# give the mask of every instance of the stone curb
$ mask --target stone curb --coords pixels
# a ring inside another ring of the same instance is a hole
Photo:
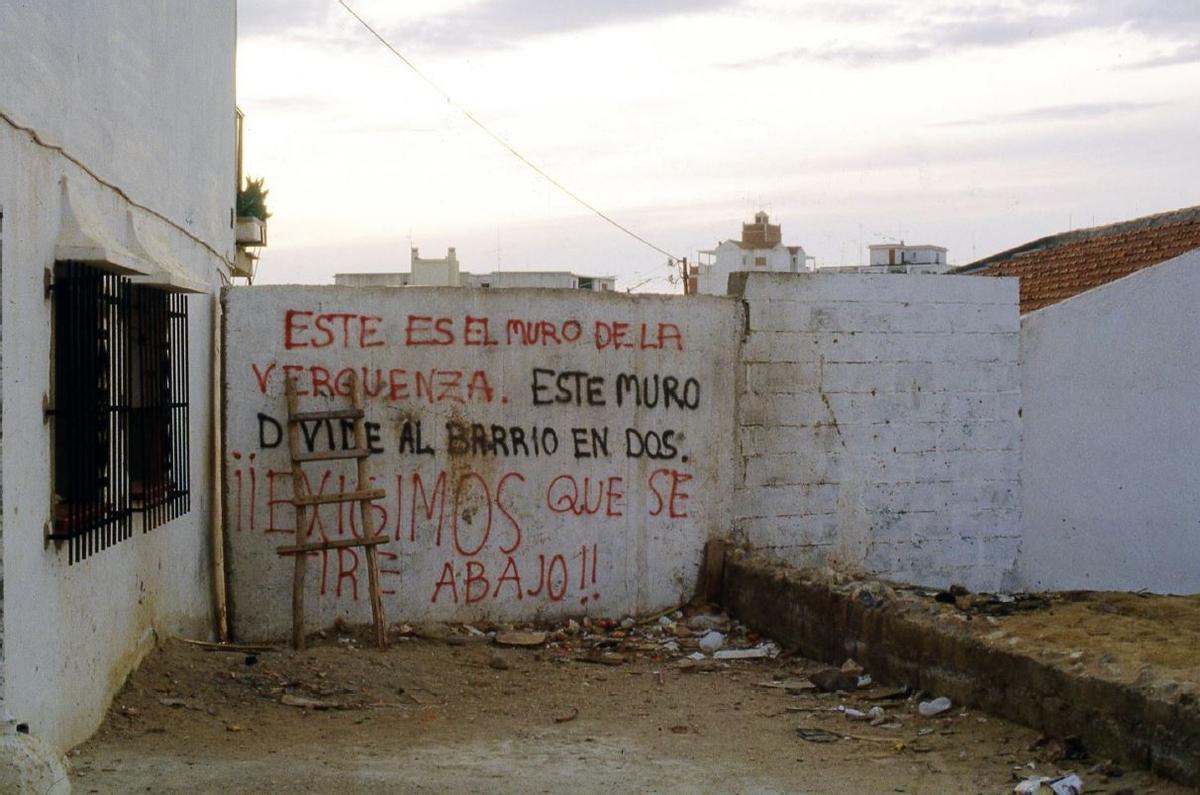
[[[722,579],[722,604],[744,624],[803,655],[837,665],[850,656],[865,667],[878,682],[907,685],[1057,736],[1079,736],[1093,758],[1112,758],[1191,786],[1200,786],[1200,707],[1190,694],[1158,697],[1132,685],[1069,672],[1024,653],[990,647],[961,626],[940,624],[900,603],[888,600],[870,606],[815,572],[803,571],[768,558],[730,550],[726,556]]]

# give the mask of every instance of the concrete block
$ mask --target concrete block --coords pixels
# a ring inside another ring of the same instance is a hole
[[[747,273],[743,288],[743,298],[754,299],[789,300],[807,302],[876,302],[882,299],[899,302],[930,303],[1017,304],[1016,279],[990,279],[945,275],[872,274],[846,273]]]

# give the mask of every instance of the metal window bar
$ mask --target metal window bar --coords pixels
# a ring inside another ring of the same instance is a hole
[[[130,463],[133,478],[134,500],[143,517],[143,531],[149,531],[187,512],[190,506],[187,297],[141,286],[132,288],[132,323],[137,342],[138,378],[135,388],[134,450]]]
[[[54,448],[54,488],[49,538],[67,543],[71,565],[131,535],[131,514],[128,470],[123,465],[129,419],[127,353],[129,348],[128,329],[124,319],[127,313],[128,280],[75,262],[58,262],[51,288],[54,332],[54,406],[49,410]]]

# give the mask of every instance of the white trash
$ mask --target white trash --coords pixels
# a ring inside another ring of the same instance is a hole
[[[919,703],[918,712],[924,717],[933,717],[943,713],[951,709],[952,703],[950,699],[946,697],[940,697],[933,700]]]
[[[720,632],[713,630],[705,634],[699,641],[699,648],[705,652],[711,654],[721,649],[725,641],[725,636]]]
[[[769,641],[748,649],[732,649],[716,651],[713,655],[714,659],[734,660],[772,658],[777,657],[781,650],[775,643]]]
[[[1081,795],[1084,791],[1084,783],[1078,775],[1072,773],[1066,776],[1055,779],[1036,776],[1028,778],[1016,785],[1013,791],[1019,795],[1042,795],[1049,793],[1056,795]]]

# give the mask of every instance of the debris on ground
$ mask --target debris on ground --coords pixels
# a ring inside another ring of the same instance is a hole
[[[492,642],[495,646],[515,649],[544,650],[554,660],[617,665],[629,662],[632,656],[677,661],[681,670],[693,672],[718,670],[721,666],[715,663],[777,659],[784,653],[779,645],[747,629],[719,608],[711,607],[672,608],[642,617],[627,616],[619,619],[600,617],[570,618],[548,625],[494,623],[458,624],[429,623],[414,625],[399,623],[391,625],[391,636],[396,639],[424,639],[457,646],[478,642]],[[489,658],[488,666],[504,671],[513,661],[494,656]]]
[[[699,641],[699,647],[701,651],[711,654],[721,649],[725,640],[725,636],[719,631],[713,630],[706,633]]]
[[[1084,784],[1078,775],[1072,773],[1061,777],[1055,778],[1035,776],[1025,779],[1014,787],[1013,792],[1019,795],[1081,795],[1084,791]]]
[[[419,627],[441,640],[417,640],[417,624],[393,626],[390,636],[411,638],[383,650],[373,648],[370,626],[351,627],[345,643],[330,632],[301,653],[281,648],[248,668],[238,655],[211,653],[200,647],[168,640],[131,675],[98,735],[76,756],[78,791],[218,791],[367,791],[436,788],[467,791],[499,770],[521,771],[494,789],[559,791],[549,777],[564,770],[584,771],[582,790],[595,789],[594,770],[620,776],[608,791],[644,791],[671,759],[669,787],[698,791],[788,791],[794,787],[797,757],[807,766],[819,764],[823,782],[850,782],[840,792],[887,792],[902,784],[908,792],[995,792],[1029,776],[1063,776],[1069,770],[1027,764],[1039,734],[999,719],[964,714],[956,707],[935,721],[917,718],[918,702],[940,694],[877,684],[851,687],[839,694],[819,690],[810,678],[826,666],[788,651],[767,659],[720,660],[699,651],[700,632],[688,628],[688,608],[622,626],[621,619],[573,618],[546,625],[484,621]],[[1135,791],[1182,795],[1183,790],[1133,768],[1071,762],[1090,788],[1115,792],[1110,778]],[[496,737],[530,737],[549,749],[532,787],[519,763],[522,748]],[[754,649],[770,641],[726,617],[726,649]],[[494,636],[509,631],[547,632],[542,647],[501,647]],[[872,654],[855,647],[850,671],[870,675]],[[589,655],[620,655],[626,661],[613,667],[574,662]],[[430,748],[481,761],[463,768],[444,765],[445,754]],[[721,623],[717,609],[699,610],[708,623]],[[511,668],[494,667],[491,660],[503,659]]]
[[[730,649],[720,650],[713,653],[713,658],[720,660],[739,660],[773,658],[779,655],[780,649],[777,644],[769,641],[748,649]]]
[[[825,668],[809,674],[809,680],[820,690],[827,692],[853,691],[859,687],[860,676],[856,673],[843,671],[838,668]]]
[[[1057,762],[1065,760],[1077,760],[1086,759],[1088,755],[1081,738],[1077,736],[1068,736],[1062,737],[1043,735],[1030,746],[1028,750],[1038,752],[1038,758],[1044,762]]]
[[[495,635],[494,642],[500,646],[519,647],[528,648],[541,646],[546,642],[547,633],[542,631],[526,631],[515,630],[511,631],[500,632]]]
[[[564,714],[555,716],[553,721],[556,723],[563,723],[571,721],[578,717],[579,713],[578,707],[572,707],[570,711]]]
[[[346,706],[337,702],[325,701],[298,696],[290,694],[284,694],[280,699],[280,703],[284,705],[317,711],[346,708]]]
[[[950,699],[944,696],[928,701],[924,701],[919,704],[918,711],[920,715],[927,718],[936,716],[946,712],[952,708],[952,703]]]
[[[808,742],[819,743],[833,743],[841,740],[840,736],[819,728],[811,727],[798,727],[796,731],[799,736],[804,740]]]

